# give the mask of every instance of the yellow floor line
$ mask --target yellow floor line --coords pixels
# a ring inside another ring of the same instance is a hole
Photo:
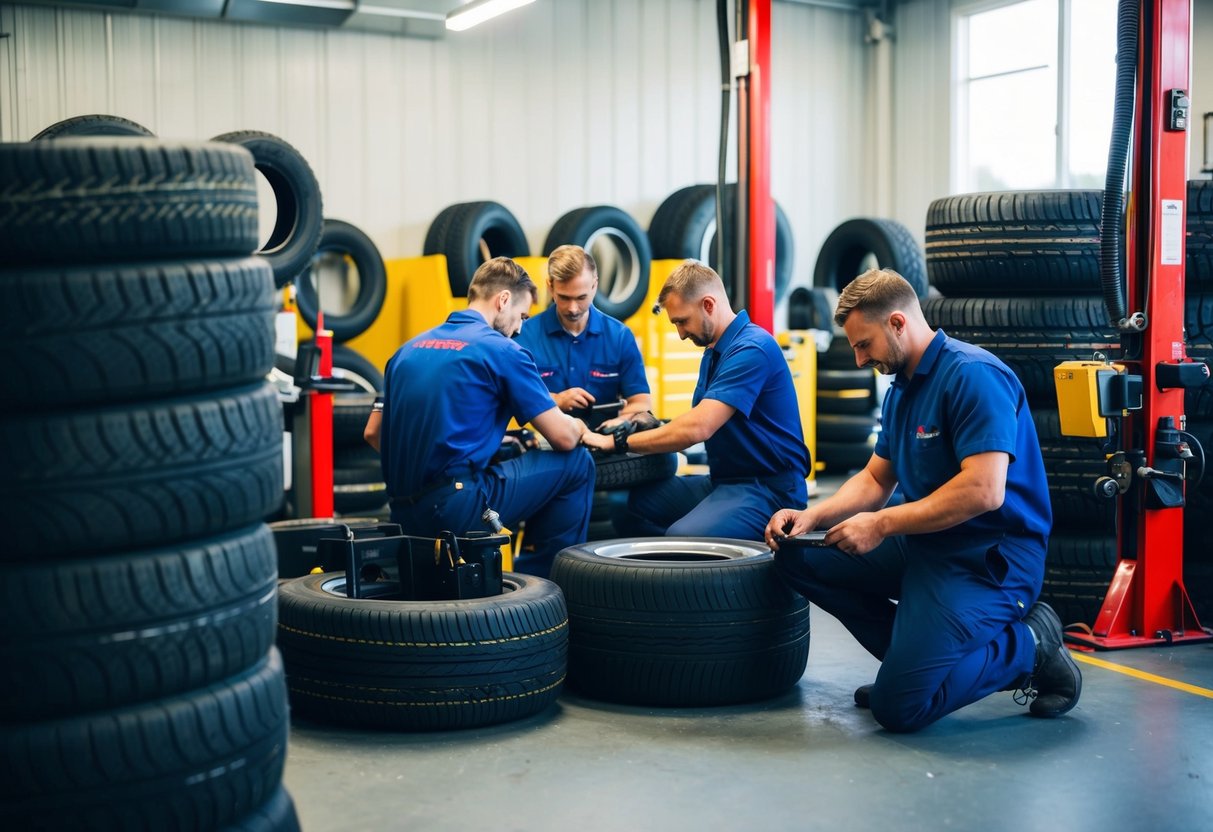
[[[1165,686],[1213,699],[1213,690],[1208,689],[1149,673],[1137,669],[1116,664],[1080,653],[1071,651],[1071,655],[1075,660]]]

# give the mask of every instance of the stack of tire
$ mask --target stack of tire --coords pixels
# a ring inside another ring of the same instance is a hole
[[[189,144],[107,136],[0,145],[0,294],[0,363],[5,369],[5,395],[0,411],[0,525],[5,531],[0,610],[0,657],[10,681],[1,691],[0,822],[9,829],[298,829],[293,806],[281,783],[288,727],[283,665],[274,648],[276,563],[272,536],[262,521],[282,501],[281,404],[263,378],[272,365],[274,282],[267,261],[247,256],[257,247],[257,193],[252,157],[235,144]]]
[[[378,453],[363,440],[363,432],[376,396],[382,395],[384,383],[382,370],[345,343],[365,332],[375,322],[383,307],[387,286],[385,265],[376,246],[366,234],[350,223],[326,218],[320,242],[309,268],[296,281],[298,307],[303,320],[315,330],[320,309],[324,312],[324,327],[333,333],[333,377],[354,382],[357,391],[335,393],[333,402],[334,510],[338,515],[360,514],[386,515],[387,496]]]
[[[1069,191],[981,193],[940,198],[929,207],[926,230],[927,268],[931,283],[944,297],[928,299],[923,306],[928,322],[953,336],[986,348],[1008,364],[1025,386],[1042,446],[1054,516],[1043,596],[1068,621],[1094,622],[1116,565],[1115,502],[1094,496],[1093,481],[1105,472],[1104,451],[1097,440],[1061,436],[1052,368],[1065,360],[1090,360],[1097,351],[1112,359],[1122,356],[1119,334],[1108,324],[1099,277],[1101,192]],[[1188,248],[1185,315],[1188,356],[1205,361],[1213,356],[1210,339],[1213,334],[1213,183],[1193,181],[1188,186]],[[1199,510],[1185,511],[1185,568],[1189,587],[1209,614],[1211,560]],[[1213,399],[1208,387],[1187,391],[1185,402],[1189,430],[1203,442],[1213,438]],[[1213,479],[1187,489],[1192,509],[1209,503]]]
[[[837,226],[825,240],[816,260],[813,289],[798,287],[789,303],[789,329],[816,329],[833,334],[827,349],[818,356],[817,389],[817,460],[827,472],[842,473],[862,467],[871,456],[879,429],[879,398],[875,371],[856,367],[854,353],[842,329],[832,323],[839,292],[856,277],[871,267],[890,268],[902,275],[923,298],[927,295],[927,280],[922,251],[907,227],[889,219],[853,218]]]

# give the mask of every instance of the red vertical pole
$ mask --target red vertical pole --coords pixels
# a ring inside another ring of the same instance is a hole
[[[1188,132],[1170,127],[1172,90],[1189,91],[1189,42],[1191,25],[1189,0],[1142,0],[1138,66],[1139,75],[1131,186],[1134,196],[1127,219],[1126,267],[1128,310],[1146,312],[1147,326],[1141,334],[1141,368],[1144,390],[1142,410],[1133,412],[1126,424],[1127,446],[1144,448],[1147,466],[1153,467],[1158,456],[1156,430],[1162,417],[1172,417],[1176,426],[1183,424],[1184,390],[1175,388],[1160,390],[1156,382],[1159,364],[1184,360],[1184,240]],[[1107,649],[1210,640],[1199,624],[1183,583],[1183,508],[1156,508],[1147,504],[1146,484],[1137,478],[1134,498],[1122,501],[1121,560],[1090,636],[1066,637],[1102,649]]]
[[[749,171],[749,247],[747,308],[752,322],[773,333],[774,319],[775,212],[770,189],[770,120],[771,0],[748,0],[748,31],[750,61],[748,92],[744,108],[740,110],[739,129],[748,131]]]
[[[333,464],[333,392],[314,392],[307,398],[310,411],[310,423],[312,499],[311,517],[330,517],[334,515]],[[315,341],[320,350],[319,375],[324,379],[332,376],[332,332],[323,328],[322,311],[318,316]]]

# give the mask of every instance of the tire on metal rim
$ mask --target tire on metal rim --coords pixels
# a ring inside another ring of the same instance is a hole
[[[276,286],[283,287],[307,269],[320,240],[323,224],[323,209],[320,187],[309,164],[299,151],[278,136],[258,131],[237,131],[216,136],[212,141],[242,146],[252,154],[256,170],[262,174],[272,189],[277,205],[276,221],[268,240],[257,253],[268,260],[273,270]]]
[[[417,731],[470,728],[515,720],[545,711],[559,695],[566,673],[568,621],[563,595],[554,583],[532,576],[506,572],[501,596],[455,601],[352,600],[344,595],[344,573],[326,573],[285,581],[279,587],[279,646],[285,662],[293,713],[321,722]]]
[[[318,247],[309,267],[296,279],[297,301],[301,317],[314,331],[319,310],[324,309],[325,329],[332,331],[334,341],[343,342],[362,334],[373,324],[382,309],[387,289],[386,271],[381,255],[371,239],[357,227],[342,221],[326,219]],[[333,305],[334,297],[345,302]]]
[[[652,254],[648,236],[634,219],[619,208],[604,205],[578,209],[568,212],[554,224],[543,246],[543,255],[548,256],[559,246],[569,244],[580,246],[593,255],[598,268],[599,288],[593,304],[603,312],[621,320],[628,318],[641,308],[647,295]]]
[[[723,539],[662,537],[602,541],[564,549],[555,559],[551,577],[565,593],[570,619],[569,685],[586,696],[622,703],[667,706],[711,706],[753,701],[777,696],[795,685],[805,672],[809,646],[809,606],[777,577],[770,549],[758,542]]]

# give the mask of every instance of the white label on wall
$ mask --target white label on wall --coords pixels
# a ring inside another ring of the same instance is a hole
[[[1182,200],[1161,200],[1162,224],[1162,234],[1160,256],[1160,265],[1182,265],[1184,248],[1183,205]]]

